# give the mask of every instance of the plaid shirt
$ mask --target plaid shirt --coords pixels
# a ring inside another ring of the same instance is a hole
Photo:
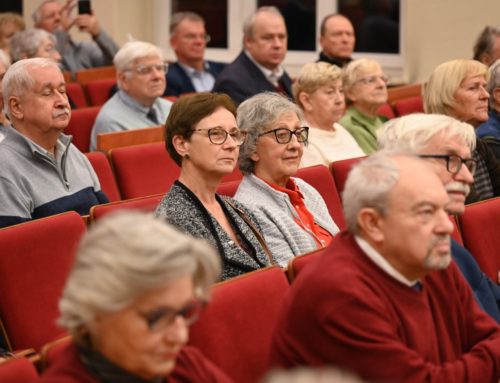
[[[473,157],[477,162],[477,167],[476,171],[474,175],[474,188],[479,200],[483,200],[494,197],[493,187],[489,173],[486,165],[483,159],[476,149],[473,153]]]

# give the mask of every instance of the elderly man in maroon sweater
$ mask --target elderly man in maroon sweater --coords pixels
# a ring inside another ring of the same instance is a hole
[[[469,287],[455,264],[451,263],[450,238],[453,229],[446,210],[449,199],[440,179],[427,164],[416,158],[380,152],[374,154],[351,171],[344,192],[344,209],[349,231],[335,237],[330,247],[297,278],[285,300],[275,333],[271,353],[271,364],[286,367],[301,365],[335,365],[352,371],[373,382],[395,383],[426,382],[483,382],[498,382],[500,378],[500,328],[477,304]]]

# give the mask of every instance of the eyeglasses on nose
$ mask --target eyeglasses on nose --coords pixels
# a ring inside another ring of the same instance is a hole
[[[272,133],[274,133],[276,142],[280,144],[287,144],[291,141],[292,135],[295,135],[299,143],[305,143],[308,139],[308,135],[309,127],[304,126],[293,130],[293,131],[287,128],[279,128],[275,129],[259,134],[258,138],[259,137]]]
[[[130,71],[134,71],[139,75],[148,75],[152,73],[154,69],[159,72],[166,73],[168,69],[168,64],[164,63],[163,64],[147,65],[138,65],[133,68],[129,69],[126,70]]]
[[[148,313],[139,313],[145,319],[150,330],[155,332],[160,331],[173,324],[177,317],[182,317],[187,325],[191,325],[198,320],[206,304],[206,302],[199,300],[194,300],[179,310],[175,310],[167,307],[163,307]]]
[[[435,155],[429,154],[427,155],[419,155],[420,158],[424,158],[443,159],[446,161],[446,165],[447,171],[455,175],[459,173],[461,169],[463,164],[464,164],[472,175],[474,175],[477,168],[477,161],[471,158],[465,159],[457,155]]]
[[[369,76],[361,78],[356,81],[356,83],[362,83],[366,85],[371,85],[375,84],[378,80],[381,80],[384,84],[388,84],[389,80],[390,82],[390,77],[386,75],[381,75],[379,76],[375,75],[373,76]]]
[[[215,128],[203,129],[194,129],[193,132],[202,132],[206,131],[209,139],[212,144],[220,145],[224,144],[230,135],[232,139],[239,147],[243,144],[246,138],[247,133],[239,130],[240,129],[234,129],[229,132],[220,127],[213,127]]]
[[[199,35],[195,34],[188,34],[181,36],[184,39],[190,41],[196,40],[197,38],[201,38],[204,42],[208,44],[211,40],[211,36],[208,34]]]

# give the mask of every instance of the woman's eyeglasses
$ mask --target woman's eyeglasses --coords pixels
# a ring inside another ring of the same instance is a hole
[[[239,130],[240,129],[233,129],[228,132],[220,127],[213,127],[215,128],[203,129],[194,129],[193,132],[207,132],[209,140],[213,144],[220,145],[224,144],[230,135],[232,139],[239,147],[243,144],[246,138],[247,133]]]
[[[259,134],[259,137],[272,133],[274,133],[276,141],[280,144],[288,144],[291,140],[293,135],[295,135],[299,143],[303,143],[307,142],[308,138],[308,134],[309,128],[304,126],[293,130],[293,131],[287,128],[279,128],[275,129]]]
[[[173,324],[177,317],[182,317],[188,326],[194,323],[198,319],[206,304],[204,301],[199,300],[195,300],[179,310],[175,310],[167,307],[163,307],[148,313],[139,313],[146,321],[150,330],[153,331],[160,331]]]

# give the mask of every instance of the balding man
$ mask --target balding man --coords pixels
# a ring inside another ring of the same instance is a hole
[[[243,43],[244,49],[234,61],[226,66],[217,78],[213,91],[228,94],[237,104],[258,93],[265,91],[275,91],[292,97],[291,79],[282,66],[287,50],[287,33],[284,18],[276,7],[261,7],[246,19],[243,29],[244,35]]]
[[[320,41],[321,50],[318,61],[324,61],[342,68],[352,60],[352,55],[355,44],[355,35],[353,26],[349,19],[342,15],[337,13],[326,16],[323,20],[320,27]]]

